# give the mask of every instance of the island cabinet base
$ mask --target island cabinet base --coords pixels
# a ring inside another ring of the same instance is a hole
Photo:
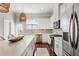
[[[22,56],[33,56],[34,54],[35,47],[35,43],[33,39],[28,46],[23,53]]]

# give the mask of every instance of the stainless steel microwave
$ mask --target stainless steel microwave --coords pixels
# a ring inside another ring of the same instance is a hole
[[[60,27],[60,20],[56,21],[53,23],[54,30],[55,29],[61,28]]]

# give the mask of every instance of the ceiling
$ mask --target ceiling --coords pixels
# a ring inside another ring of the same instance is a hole
[[[15,12],[24,12],[28,14],[50,14],[50,16],[53,12],[53,8],[55,4],[56,3],[11,3],[10,6],[10,11]]]

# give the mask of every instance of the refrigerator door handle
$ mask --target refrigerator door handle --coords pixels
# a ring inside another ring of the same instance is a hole
[[[73,18],[73,14],[71,14],[70,22],[69,27],[69,37],[71,46],[73,49],[74,44],[73,43],[73,35],[74,37],[73,33],[74,29],[73,31],[74,23]]]
[[[75,36],[74,35],[75,41],[74,39],[75,43],[75,44],[74,48],[77,49],[78,45],[78,20],[76,12],[75,13],[74,23],[75,27],[75,34],[74,32]]]

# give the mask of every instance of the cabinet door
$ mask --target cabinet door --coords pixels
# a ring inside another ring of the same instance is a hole
[[[58,52],[59,54],[57,55],[62,56],[63,55],[62,52],[62,46],[60,44],[58,48]]]
[[[28,49],[29,51],[28,46],[23,53],[22,56],[27,56],[28,54]]]
[[[33,45],[31,45],[29,50],[28,53],[29,56],[33,56],[33,51],[34,51],[33,49]]]
[[[45,43],[51,44],[51,40],[49,36],[49,34],[43,34],[42,37],[42,42]]]
[[[62,52],[63,51],[62,48],[62,37],[59,37],[59,45],[58,43],[59,47],[59,55],[62,56],[63,55]]]
[[[54,44],[55,42],[54,46],[55,52],[58,56],[62,55],[62,37],[55,37]]]
[[[33,56],[33,53],[35,48],[35,44],[34,40],[32,40],[26,49],[23,53],[22,56]]]
[[[58,54],[58,41],[56,40],[58,40],[55,36],[54,40],[55,38],[54,42],[55,44],[54,45],[54,49],[56,50],[54,50],[57,56]]]
[[[34,40],[33,40],[28,47],[29,48],[27,52],[28,52],[27,56],[33,56],[33,52],[35,47]]]
[[[59,47],[58,44],[55,44],[55,51],[56,55],[59,55],[59,50],[58,52]]]

